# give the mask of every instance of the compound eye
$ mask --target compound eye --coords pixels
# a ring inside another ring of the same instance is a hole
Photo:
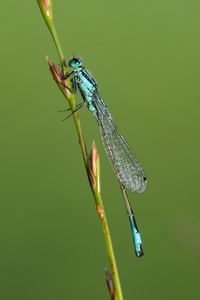
[[[69,60],[68,65],[69,67],[74,68],[75,68],[82,65],[82,60],[78,58],[73,58]]]
[[[80,60],[76,58],[73,59],[73,60],[76,65],[80,63]]]

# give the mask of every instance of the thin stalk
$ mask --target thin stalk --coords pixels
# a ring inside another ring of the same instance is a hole
[[[96,205],[99,216],[102,224],[104,235],[105,240],[108,253],[108,255],[111,267],[112,273],[115,289],[116,296],[118,300],[121,299],[123,299],[123,296],[121,288],[119,276],[113,248],[109,230],[108,224],[104,208],[101,196],[99,195],[100,196],[95,196]]]
[[[105,212],[101,196],[100,183],[100,163],[99,156],[98,154],[94,160],[94,153],[97,153],[97,150],[93,151],[93,146],[92,151],[90,156],[88,155],[80,122],[77,110],[75,113],[76,106],[74,94],[69,91],[66,87],[67,86],[71,89],[71,82],[69,77],[66,81],[63,81],[63,73],[62,76],[54,63],[47,58],[50,68],[53,77],[64,95],[68,101],[71,109],[73,113],[73,117],[78,136],[81,149],[90,184],[94,197],[97,209],[102,225],[106,244],[110,263],[111,267],[115,290],[115,299],[119,300],[123,300],[123,297],[119,277],[116,262],[111,239]],[[62,50],[53,22],[52,13],[52,9],[51,0],[37,0],[38,4],[40,8],[45,21],[50,31],[54,41],[59,54],[60,60],[64,68],[64,73],[67,74],[67,68],[65,64],[64,57]]]
[[[90,158],[91,167],[90,170],[92,171],[93,175],[94,183],[91,179],[90,182],[92,183],[91,186],[95,200],[97,212],[98,212],[102,225],[106,244],[110,263],[112,272],[113,279],[115,290],[116,299],[123,299],[123,297],[117,267],[111,238],[107,220],[105,211],[103,203],[101,196],[100,177],[100,158],[94,141],[91,149]]]

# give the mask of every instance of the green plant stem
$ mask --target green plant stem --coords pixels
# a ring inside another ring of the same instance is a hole
[[[79,142],[81,149],[84,161],[84,163],[87,171],[88,165],[88,156],[87,152],[84,138],[83,133],[81,127],[80,121],[78,117],[78,113],[76,111],[73,115],[73,117],[75,124],[77,132],[79,138]],[[76,108],[76,106],[72,108],[72,110],[73,112]]]
[[[60,60],[63,64],[64,62],[64,57],[61,46],[60,45],[57,33],[56,32],[55,27],[52,21],[49,25],[50,26],[48,26],[54,41],[60,58]]]
[[[101,196],[99,191],[94,187],[93,183],[94,179],[92,174],[89,156],[87,152],[82,130],[81,127],[80,121],[78,117],[78,112],[73,113],[73,117],[75,124],[83,157],[89,180],[90,184],[94,197],[96,205],[97,210],[99,214],[103,229],[105,239],[112,273],[117,299],[118,300],[123,300],[122,292],[119,277],[116,263],[113,248],[107,221],[105,212]],[[65,64],[64,57],[54,25],[52,19],[52,13],[50,18],[48,18],[47,15],[44,15],[44,10],[41,4],[41,1],[37,0],[45,21],[50,31],[58,51],[61,62],[64,64],[64,70],[67,74],[67,68]],[[65,90],[61,88],[63,93],[69,102],[72,112],[76,111],[76,106],[74,94],[70,92],[65,92]],[[69,78],[67,83],[70,88],[71,86],[71,82]]]
[[[123,300],[123,297],[121,288],[120,281],[118,273],[117,266],[116,262],[110,234],[107,220],[103,204],[102,200],[101,195],[95,195],[95,193],[93,192],[95,199],[97,210],[99,214],[103,229],[104,235],[105,240],[109,258],[110,263],[111,267],[114,284],[115,288],[116,296],[118,300]]]

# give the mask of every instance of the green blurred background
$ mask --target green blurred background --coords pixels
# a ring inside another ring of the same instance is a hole
[[[140,259],[135,257],[130,228],[118,183],[105,155],[101,142],[98,127],[92,114],[84,107],[79,113],[88,149],[95,138],[101,159],[102,194],[109,223],[123,291],[124,299],[199,299],[200,249],[199,159],[200,143],[199,134],[200,124],[199,120],[200,20],[199,15],[200,1],[177,0],[109,1],[68,1],[58,0],[53,2],[54,22],[67,61],[74,54],[84,59],[84,64],[98,83],[100,93],[110,109],[114,118],[145,170],[148,180],[147,192],[140,195],[128,192],[142,237],[145,256]],[[102,230],[86,175],[75,128],[72,118],[62,122],[66,115],[57,112],[70,107],[52,79],[45,56],[59,64],[59,59],[52,39],[40,12],[36,1],[1,1],[0,21],[1,49],[1,107],[0,111],[1,129],[0,250],[0,298],[5,300],[16,299],[24,300],[29,299],[109,299],[104,274],[104,265],[110,270]],[[79,104],[82,98],[78,95],[76,99]]]

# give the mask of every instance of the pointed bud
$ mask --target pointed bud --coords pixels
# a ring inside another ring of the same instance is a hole
[[[59,82],[61,78],[60,73],[58,69],[54,63],[47,57],[49,56],[46,56],[47,61],[50,67],[50,70],[52,74],[54,79]]]
[[[117,300],[116,293],[115,294],[115,289],[114,285],[113,278],[109,272],[108,271],[106,267],[105,269],[105,275],[108,288],[110,295],[112,300]]]
[[[93,174],[93,177],[91,183],[93,187],[96,191],[97,194],[100,194],[100,159],[95,142],[94,140],[92,146],[90,154],[90,156],[91,170]]]
[[[50,71],[51,71],[53,77],[60,88],[65,95],[69,96],[70,94],[70,92],[68,88],[67,87],[67,81],[64,81],[62,78],[62,76],[60,72],[54,63],[47,57],[46,58],[48,63],[50,67]]]
[[[53,19],[52,12],[52,1],[50,0],[37,0],[39,6],[43,16],[47,24],[50,22],[52,22],[52,17]]]

